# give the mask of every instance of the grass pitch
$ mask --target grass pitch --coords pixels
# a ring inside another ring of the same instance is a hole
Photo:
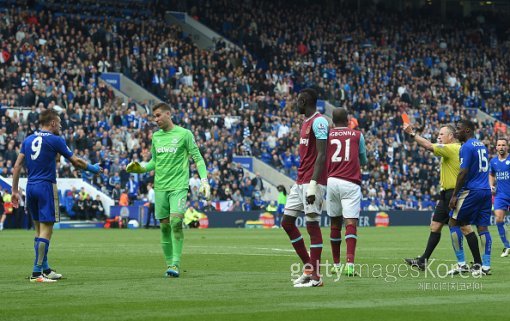
[[[217,320],[409,320],[501,320],[508,318],[507,305],[510,300],[510,258],[500,258],[501,242],[495,229],[490,229],[493,237],[492,275],[478,279],[471,277],[444,277],[447,266],[455,263],[450,239],[446,229],[433,257],[437,259],[428,273],[409,270],[402,262],[402,257],[411,257],[421,254],[428,236],[428,227],[392,227],[388,228],[360,228],[356,257],[361,277],[348,278],[343,276],[337,281],[331,276],[325,276],[323,288],[296,289],[291,286],[291,265],[298,260],[283,230],[227,229],[186,230],[181,278],[175,279],[163,278],[165,267],[160,247],[158,230],[56,230],[51,244],[49,259],[51,266],[67,278],[54,284],[32,284],[25,278],[30,274],[33,258],[33,232],[7,230],[0,233],[0,320]],[[331,262],[328,229],[323,229],[324,245],[323,259]],[[465,243],[466,258],[469,262],[471,256]],[[345,257],[345,242],[342,242],[342,257]]]

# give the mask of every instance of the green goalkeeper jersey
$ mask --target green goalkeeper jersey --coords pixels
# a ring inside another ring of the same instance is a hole
[[[207,177],[207,173],[205,163],[191,131],[179,126],[175,125],[171,130],[165,131],[161,129],[154,133],[152,137],[152,145],[151,149],[152,159],[146,166],[147,171],[155,170],[154,190],[159,191],[171,191],[175,190],[188,189],[189,183],[189,156],[191,156],[196,164],[199,174],[202,179]]]

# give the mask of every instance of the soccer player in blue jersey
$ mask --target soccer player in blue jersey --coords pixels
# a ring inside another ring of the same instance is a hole
[[[57,273],[50,268],[47,257],[54,223],[59,221],[58,191],[56,185],[56,161],[58,154],[62,155],[76,167],[96,174],[102,170],[97,164],[92,165],[74,155],[60,135],[61,121],[58,112],[52,109],[48,109],[41,112],[39,120],[41,126],[41,130],[31,135],[24,140],[13,170],[12,199],[14,207],[19,207],[19,179],[22,166],[26,166],[28,179],[26,190],[26,206],[34,221],[36,232],[34,243],[35,257],[32,275],[29,282],[55,282],[63,276]]]
[[[490,168],[489,181],[492,193],[495,195],[494,202],[494,211],[496,219],[496,223],[500,237],[504,245],[504,248],[501,257],[507,257],[510,253],[510,245],[505,227],[505,215],[510,207],[510,162],[508,150],[508,142],[506,138],[498,138],[496,145],[497,156],[492,159],[490,163]]]
[[[474,262],[472,269],[473,276],[490,275],[490,257],[492,240],[489,231],[492,199],[488,176],[489,168],[488,151],[484,144],[474,137],[474,124],[468,120],[460,120],[456,128],[456,136],[462,144],[460,151],[460,170],[452,197],[449,204],[451,209],[449,225],[452,242],[457,258],[459,267],[465,265],[465,260],[462,245],[463,240],[462,236],[465,236],[473,256]],[[470,224],[475,224],[485,251],[482,260],[477,238]],[[456,274],[454,269],[452,274]]]

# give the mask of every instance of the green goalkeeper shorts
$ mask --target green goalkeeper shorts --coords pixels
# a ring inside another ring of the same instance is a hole
[[[155,215],[158,220],[162,219],[167,218],[172,214],[184,214],[186,211],[187,189],[181,189],[183,190],[167,191],[155,191]]]

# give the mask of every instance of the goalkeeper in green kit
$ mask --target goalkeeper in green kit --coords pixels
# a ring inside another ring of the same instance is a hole
[[[155,216],[160,221],[161,243],[167,266],[166,277],[179,277],[180,260],[182,253],[184,235],[183,234],[183,219],[186,209],[187,195],[189,184],[189,156],[191,156],[196,164],[201,180],[200,192],[209,200],[210,194],[210,186],[207,179],[206,165],[190,130],[181,127],[174,124],[171,118],[171,107],[163,102],[153,106],[153,116],[159,128],[152,136],[152,145],[151,149],[152,159],[144,166],[137,162],[131,162],[126,169],[129,173],[143,173],[154,170],[155,174],[154,186],[155,196]]]

